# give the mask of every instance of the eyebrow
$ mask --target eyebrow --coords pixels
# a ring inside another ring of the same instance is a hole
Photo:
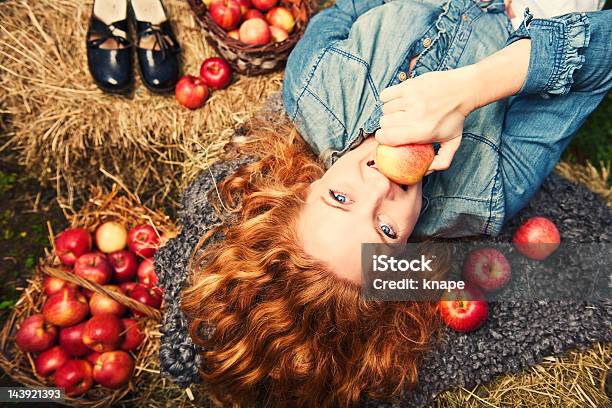
[[[346,212],[350,212],[350,209],[345,206],[335,205],[331,203],[322,195],[321,194],[320,198],[323,202],[323,203],[332,208],[340,210]],[[381,239],[382,243],[386,245],[392,245],[392,243],[387,240],[391,238],[386,237],[380,229],[376,224],[374,221],[373,226],[373,227],[377,234]]]

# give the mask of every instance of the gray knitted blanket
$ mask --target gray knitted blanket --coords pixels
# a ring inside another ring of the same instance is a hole
[[[611,302],[599,303],[553,301],[546,302],[492,302],[487,324],[475,332],[464,335],[444,328],[439,342],[434,345],[420,367],[419,386],[404,395],[400,407],[419,407],[427,405],[439,393],[460,386],[470,387],[487,382],[504,373],[514,373],[538,363],[546,356],[557,355],[571,349],[582,349],[595,342],[612,342],[612,306]],[[184,386],[200,382],[197,368],[202,362],[188,334],[185,320],[179,306],[180,291],[186,281],[189,258],[200,237],[209,229],[220,222],[207,200],[207,193],[213,186],[213,180],[221,180],[243,164],[246,158],[230,162],[219,162],[203,173],[184,193],[180,214],[181,233],[159,250],[155,257],[156,268],[164,293],[165,308],[160,351],[161,373]],[[555,221],[564,240],[576,242],[609,242],[612,238],[612,211],[600,197],[584,188],[553,174],[547,180],[528,206],[510,222],[500,236],[490,241],[511,242],[511,232],[526,218],[536,215],[547,216]],[[384,407],[392,404],[363,399],[363,407]]]

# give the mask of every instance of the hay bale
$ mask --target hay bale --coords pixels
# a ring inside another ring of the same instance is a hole
[[[235,83],[225,90],[214,92],[204,108],[196,111],[189,111],[179,106],[172,96],[151,95],[137,77],[135,93],[129,98],[104,94],[95,86],[87,68],[85,38],[92,1],[72,0],[0,1],[0,105],[9,117],[12,128],[9,134],[8,145],[17,151],[21,163],[44,184],[55,184],[60,197],[70,205],[74,193],[84,194],[92,184],[111,186],[114,179],[152,205],[170,193],[185,185],[202,169],[219,157],[230,130],[250,116],[269,95],[280,88],[282,75],[278,73],[257,77],[237,77]],[[185,0],[166,0],[165,5],[183,49],[183,72],[197,74],[201,60],[216,53],[205,43],[205,39]]]

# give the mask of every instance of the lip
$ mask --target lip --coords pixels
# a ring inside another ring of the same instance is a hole
[[[388,179],[391,183],[393,185],[400,189],[403,192],[407,192],[409,186],[399,184],[387,178],[384,174],[380,172],[376,166],[374,159],[371,159],[366,161],[366,167],[372,169],[373,169],[379,174]]]

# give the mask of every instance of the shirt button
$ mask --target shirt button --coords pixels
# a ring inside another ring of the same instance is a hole
[[[463,21],[468,21],[468,16],[467,14],[463,14],[462,17]]]
[[[404,81],[407,79],[407,75],[406,72],[402,72],[404,71],[400,72],[399,71],[398,77],[399,81],[403,82]]]
[[[432,41],[431,38],[427,37],[423,40],[423,45],[426,49],[427,48],[431,45]]]

